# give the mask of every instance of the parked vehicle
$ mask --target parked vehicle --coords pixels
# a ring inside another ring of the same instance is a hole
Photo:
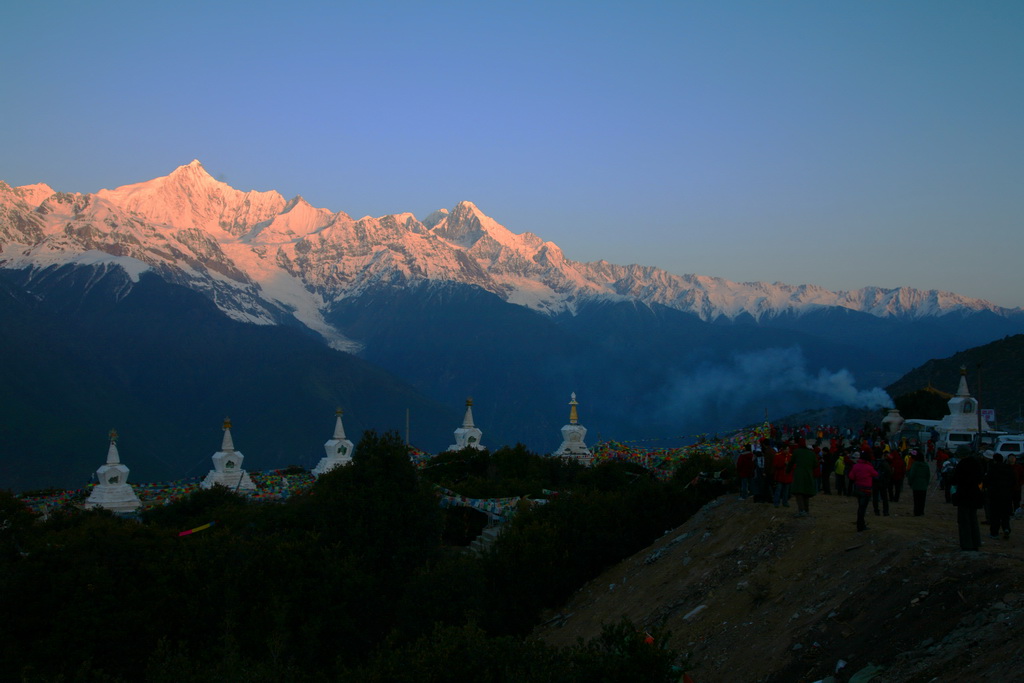
[[[973,449],[976,432],[947,431],[949,432],[941,432],[937,444],[938,448],[944,448],[951,452],[956,452],[958,447],[965,446]]]
[[[905,439],[909,445],[920,446],[926,443],[937,435],[936,427],[942,422],[939,420],[909,419],[905,421],[897,435],[899,439]]]
[[[1006,434],[996,437],[992,450],[996,453],[1001,453],[1004,458],[1011,454],[1017,455],[1019,460],[1024,454],[1024,434]]]

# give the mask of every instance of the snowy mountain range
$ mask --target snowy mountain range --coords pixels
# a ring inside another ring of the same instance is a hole
[[[410,214],[355,218],[273,192],[240,191],[214,179],[195,160],[166,176],[93,194],[58,193],[45,184],[0,188],[0,395],[7,397],[4,439],[0,439],[0,488],[77,483],[100,464],[110,427],[122,434],[123,456],[142,481],[205,473],[225,414],[233,418],[235,442],[255,468],[317,463],[340,405],[354,441],[363,429],[411,431],[411,443],[433,453],[449,446],[469,395],[485,447],[521,443],[540,454],[557,449],[573,391],[591,439],[641,440],[653,447],[810,408],[840,404],[872,409],[889,404],[883,387],[926,361],[1024,331],[1024,312],[946,292],[872,288],[839,293],[808,285],[737,283],[715,277],[673,274],[651,267],[567,260],[558,246],[530,233],[515,234],[466,201],[419,219]],[[98,439],[94,453],[79,447],[85,433]],[[56,481],[56,473],[73,471],[74,482]]]
[[[342,300],[381,286],[396,287],[425,281],[463,283],[491,292],[507,302],[548,314],[575,313],[583,303],[628,302],[668,307],[710,321],[748,317],[756,321],[785,314],[801,315],[830,307],[884,317],[919,319],[959,312],[987,311],[1003,316],[1021,312],[948,292],[874,288],[835,292],[814,286],[756,282],[740,283],[702,275],[675,275],[654,267],[568,260],[557,245],[528,232],[517,234],[496,222],[467,200],[419,220],[409,213],[355,219],[347,214],[313,207],[300,196],[287,200],[276,191],[239,191],[211,177],[197,159],[163,177],[92,194],[62,194],[43,184],[13,188],[0,182],[0,266],[7,268],[43,268],[60,263],[116,263],[135,276],[150,268],[169,280],[203,292],[233,319],[272,325],[290,316],[323,336],[334,348],[354,350],[360,346],[340,328],[327,322],[330,310]]]

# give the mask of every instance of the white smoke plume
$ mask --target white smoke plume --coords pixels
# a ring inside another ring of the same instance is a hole
[[[857,389],[853,375],[846,368],[835,372],[823,369],[814,374],[808,371],[806,361],[799,347],[770,349],[735,355],[729,364],[697,366],[691,374],[678,378],[675,384],[674,398],[666,408],[683,414],[702,415],[712,412],[721,416],[729,414],[750,419],[752,410],[768,409],[774,412],[780,409],[779,404],[795,395],[818,395],[824,399],[820,407],[840,404],[856,408],[869,409],[894,406],[891,397],[881,388],[877,387],[867,390]]]

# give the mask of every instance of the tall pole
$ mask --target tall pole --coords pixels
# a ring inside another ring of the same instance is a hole
[[[978,385],[977,389],[978,393],[977,418],[977,430],[978,434],[977,449],[980,454],[981,450],[982,417],[981,411],[982,402],[982,384],[981,373],[982,363],[977,363],[978,381]]]

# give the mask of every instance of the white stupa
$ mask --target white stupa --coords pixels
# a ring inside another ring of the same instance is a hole
[[[224,434],[220,451],[214,454],[212,458],[214,469],[210,471],[201,484],[202,489],[209,489],[218,484],[227,487],[233,491],[245,493],[255,491],[256,487],[247,473],[242,467],[244,457],[241,452],[234,449],[231,433],[231,422],[226,417],[223,426]]]
[[[890,408],[886,416],[881,422],[884,432],[888,436],[892,436],[898,433],[905,422],[905,420],[901,415],[899,409],[895,408]]]
[[[131,486],[127,482],[130,469],[120,462],[119,455],[116,444],[118,434],[114,429],[109,434],[110,440],[106,462],[96,472],[98,484],[94,487],[84,505],[87,509],[102,508],[116,512],[133,512],[141,506],[141,502]]]
[[[966,376],[967,371],[965,366],[961,366],[961,376],[957,393],[947,403],[950,414],[943,418],[938,427],[939,431],[960,432],[977,432],[979,427],[979,419],[978,412],[979,408],[977,399],[972,398],[968,389]],[[980,423],[982,432],[991,430],[986,420],[982,417]]]
[[[481,443],[482,432],[474,425],[473,421],[472,408],[473,402],[472,398],[468,398],[466,402],[466,410],[462,426],[454,431],[455,439],[455,444],[449,446],[448,451],[457,451],[469,447],[480,450],[485,450]]]
[[[561,432],[563,439],[561,446],[552,454],[560,457],[573,458],[587,466],[592,465],[593,457],[586,444],[585,439],[587,429],[578,423],[578,417],[576,393],[571,394],[569,423],[561,428]]]
[[[354,446],[352,442],[346,438],[342,421],[343,410],[339,407],[336,411],[336,422],[333,437],[324,444],[326,456],[320,460],[316,467],[312,470],[312,474],[317,477],[337,467],[351,463]]]

